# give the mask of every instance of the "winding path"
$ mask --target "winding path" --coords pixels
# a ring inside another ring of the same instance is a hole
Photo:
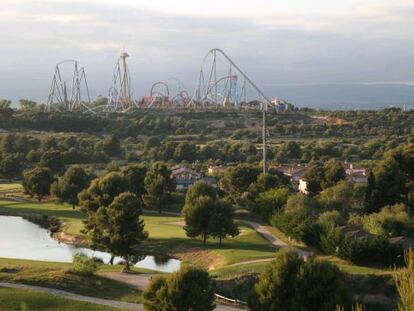
[[[85,296],[76,294],[62,290],[37,286],[22,284],[4,282],[0,282],[0,287],[12,288],[17,289],[21,289],[44,293],[72,300],[102,305],[125,310],[136,311],[144,311],[144,307],[142,304],[130,303],[93,297]],[[122,275],[123,282],[127,283],[136,287],[145,289],[144,285],[148,283],[150,279],[150,275],[129,275],[130,278],[126,277],[128,274],[123,273],[119,272]],[[240,311],[240,309],[234,307],[218,304],[215,310],[220,311]],[[106,272],[101,275],[108,277]],[[119,280],[119,277],[113,278]],[[114,275],[115,274],[119,273],[114,271]]]
[[[61,290],[56,289],[37,286],[22,284],[9,283],[5,282],[0,282],[0,287],[3,287],[28,290],[45,293],[64,298],[73,300],[92,303],[127,310],[140,311],[144,311],[144,308],[142,304],[129,303],[123,302],[92,297],[80,295]]]
[[[274,246],[278,248],[288,248],[294,250],[301,256],[304,258],[306,258],[313,253],[300,249],[292,246],[288,244],[272,234],[273,233],[269,232],[265,225],[260,224],[256,222],[245,220],[238,220],[248,225],[254,229],[255,231],[261,235],[267,240]],[[261,262],[260,261],[260,260],[256,261],[246,262],[241,262],[234,265],[239,265],[245,263]],[[265,261],[267,260],[263,260],[261,261]]]
[[[288,248],[293,250],[297,252],[301,257],[306,258],[313,253],[308,251],[307,251],[294,247],[283,241],[276,236],[271,233],[266,227],[266,226],[257,222],[248,220],[240,219],[235,219],[241,222],[246,224],[254,229],[258,233],[261,235],[273,245],[277,248]],[[238,265],[265,261],[269,261],[272,259],[262,259],[264,260],[258,259],[260,260],[256,260],[241,262],[234,264],[231,266]],[[161,214],[174,216],[181,216],[181,214],[176,212],[162,211]],[[157,214],[157,212],[152,210],[144,210],[145,213],[150,213]]]

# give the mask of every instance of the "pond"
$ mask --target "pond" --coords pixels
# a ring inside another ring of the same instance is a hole
[[[86,248],[73,246],[59,242],[51,237],[47,230],[20,217],[8,216],[0,216],[0,257],[8,258],[34,260],[61,262],[72,262],[73,255],[77,253],[83,253],[91,257],[96,257],[101,259],[107,264],[111,257],[109,253],[101,252]],[[177,271],[180,267],[180,261],[175,259],[150,256],[144,256],[146,257],[136,263],[135,267],[150,269],[162,272],[172,272]],[[113,263],[118,263],[122,260],[117,257]]]

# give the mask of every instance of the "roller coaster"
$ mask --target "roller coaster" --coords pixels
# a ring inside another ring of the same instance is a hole
[[[274,106],[273,104],[255,84],[224,51],[216,48],[209,51],[203,60],[196,84],[196,88],[193,96],[189,104],[190,107],[214,107],[244,109],[254,109]]]
[[[194,92],[191,97],[178,79],[172,78],[165,81],[160,81],[153,83],[148,96],[138,99],[133,98],[131,77],[126,59],[130,56],[125,52],[121,54],[115,66],[111,86],[108,93],[108,98],[104,104],[91,103],[85,70],[76,60],[68,60],[61,62],[56,65],[54,74],[49,92],[46,106],[48,111],[56,110],[61,111],[79,111],[91,113],[110,112],[130,112],[142,108],[154,109],[159,108],[168,108],[191,109],[199,108],[228,109],[256,109],[261,111],[263,116],[262,125],[263,163],[263,171],[267,172],[266,157],[266,114],[269,108],[275,109],[275,106],[254,83],[224,51],[216,48],[209,51],[203,59],[198,75]],[[65,71],[63,75],[63,67],[70,67]]]
[[[173,78],[153,83],[147,96],[134,100],[131,76],[127,62],[128,54],[124,52],[118,57],[112,77],[112,81],[108,93],[107,101],[103,104],[98,105],[90,100],[89,90],[84,67],[80,66],[77,60],[66,60],[57,64],[48,95],[47,104],[47,110],[70,111],[80,111],[93,113],[106,112],[128,112],[143,108],[179,108],[183,109],[196,108],[237,109],[266,109],[275,106],[253,82],[225,52],[219,49],[212,49],[204,57],[196,80],[194,92],[190,94],[179,79]]]
[[[46,104],[46,109],[49,111],[53,110],[64,111],[76,111],[83,110],[93,112],[93,111],[89,106],[91,101],[90,98],[89,90],[86,78],[85,69],[75,60],[65,60],[56,64],[51,86],[48,93]]]

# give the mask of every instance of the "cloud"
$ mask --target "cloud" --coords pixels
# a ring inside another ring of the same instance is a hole
[[[18,0],[2,0],[0,37],[2,48],[0,55],[0,97],[15,98],[24,96],[43,100],[48,89],[55,62],[69,58],[76,58],[85,66],[93,95],[106,94],[115,62],[120,52],[126,49],[131,56],[129,61],[136,94],[145,95],[153,81],[164,80],[172,76],[178,77],[189,86],[193,84],[203,56],[210,48],[219,47],[226,51],[239,65],[259,83],[350,83],[356,81],[404,81],[414,79],[414,65],[412,61],[414,54],[414,4],[407,0],[386,1],[376,0],[352,0],[340,4],[336,1],[312,0],[313,8],[309,6],[309,1],[297,0],[288,5],[269,0],[249,1],[208,1],[193,0],[163,1],[101,0],[87,1],[50,0],[40,1]]]

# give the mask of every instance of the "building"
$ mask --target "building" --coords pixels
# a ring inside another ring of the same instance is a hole
[[[193,170],[181,165],[177,165],[171,168],[172,172],[171,176],[175,179],[176,183],[176,190],[187,190],[189,186],[200,180],[201,180],[214,187],[217,187],[217,181],[214,177],[208,176],[203,176],[199,173]]]
[[[215,175],[220,174],[224,172],[226,168],[224,166],[220,165],[209,165],[208,168],[208,174],[213,175]]]
[[[338,227],[340,236],[344,238],[346,238],[351,241],[358,240],[369,239],[374,237],[375,236],[371,234],[364,230],[354,226],[348,226],[350,225],[346,226]]]
[[[298,188],[299,192],[303,194],[308,194],[309,192],[307,188],[308,186],[308,182],[302,179],[299,179],[299,183]]]
[[[344,162],[343,167],[345,170],[346,176],[346,180],[352,183],[367,183],[368,181],[368,170],[364,168],[355,167],[352,163],[345,163]]]
[[[393,237],[389,239],[389,242],[392,244],[400,244],[404,249],[405,250],[414,250],[414,239],[408,237],[402,236],[396,236],[398,237]]]
[[[299,181],[302,177],[306,171],[307,167],[306,165],[296,164],[298,165],[281,165],[275,168],[279,171],[282,172],[285,176],[289,177],[292,182],[295,183],[299,183]]]
[[[275,108],[278,113],[282,112],[286,112],[288,110],[289,106],[288,102],[284,100],[279,98],[275,98],[272,102],[274,104]]]

